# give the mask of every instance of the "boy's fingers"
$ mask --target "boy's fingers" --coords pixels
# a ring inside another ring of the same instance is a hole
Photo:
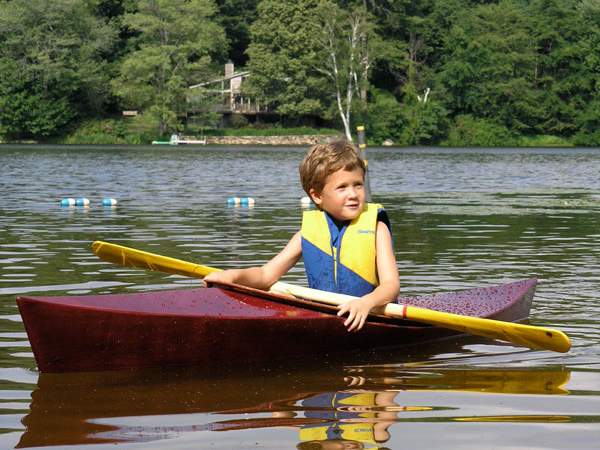
[[[351,325],[348,327],[348,331],[354,331],[359,323],[360,321],[360,316],[358,315],[354,315],[352,319],[352,321],[346,321],[349,323],[345,326]]]
[[[361,330],[364,325],[366,318],[362,316],[357,315],[351,326],[348,329],[348,331],[356,331],[354,332]]]
[[[345,326],[347,326],[352,323],[355,319],[356,317],[356,313],[352,311],[351,310],[348,316],[348,317],[344,323]]]
[[[362,317],[360,321],[359,325],[356,330],[357,331],[361,330],[363,327],[366,321],[366,317]]]

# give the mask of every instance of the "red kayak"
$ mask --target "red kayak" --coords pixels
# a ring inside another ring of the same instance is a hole
[[[202,365],[206,367],[273,360],[282,357],[298,357],[380,347],[395,347],[443,339],[460,333],[450,330],[409,321],[373,316],[360,332],[348,333],[343,324],[344,319],[335,315],[337,308],[306,301],[301,305],[284,303],[287,297],[238,286],[218,287],[122,294],[50,297],[18,297],[17,302],[39,370],[45,372],[94,371],[175,365]],[[535,278],[497,286],[424,296],[398,299],[400,303],[453,313],[516,322],[528,317],[536,285]]]

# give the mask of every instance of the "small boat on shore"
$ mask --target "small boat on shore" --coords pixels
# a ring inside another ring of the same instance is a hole
[[[232,365],[271,361],[275,359],[331,354],[354,350],[402,346],[445,339],[461,334],[457,331],[373,314],[360,332],[349,333],[343,325],[344,319],[336,315],[337,307],[309,301],[289,302],[289,297],[235,285],[220,285],[216,287],[121,294],[48,297],[18,296],[17,302],[39,370],[44,372],[98,371],[165,366],[191,366]],[[399,299],[401,303],[440,311],[512,322],[522,321],[528,317],[536,285],[535,278],[497,286]]]

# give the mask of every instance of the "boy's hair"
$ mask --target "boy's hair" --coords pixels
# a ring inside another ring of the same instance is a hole
[[[366,166],[355,146],[345,140],[340,140],[325,144],[319,144],[312,146],[299,167],[300,177],[303,189],[310,197],[310,190],[313,189],[317,192],[322,192],[326,181],[327,176],[341,169],[352,171],[358,168],[362,168],[363,176],[366,171]]]

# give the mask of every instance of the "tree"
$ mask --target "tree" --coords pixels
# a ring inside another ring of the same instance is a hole
[[[114,92],[121,98],[125,107],[143,110],[143,114],[153,117],[156,121],[159,133],[163,135],[170,129],[176,129],[179,125],[179,116],[185,107],[188,86],[200,80],[206,79],[213,73],[212,66],[213,62],[223,57],[227,47],[223,29],[216,21],[216,6],[212,0],[140,0],[137,11],[123,16],[123,24],[129,29],[139,34],[135,39],[136,48],[121,63],[118,77],[113,83]]]
[[[272,111],[287,117],[320,116],[326,115],[325,86],[322,74],[315,70],[318,48],[315,38],[316,29],[318,0],[262,0],[258,6],[258,17],[251,27],[251,42],[247,51],[249,58],[248,69],[252,73],[244,90],[259,100],[261,104],[266,106]]]
[[[593,10],[586,6],[594,3],[571,0],[532,0],[526,9],[531,19],[532,36],[537,47],[537,57],[533,79],[541,98],[540,104],[542,111],[536,132],[568,136],[573,134],[578,129],[577,120],[579,112],[586,109],[594,95],[596,81],[598,77],[598,66],[589,65],[590,58],[597,58],[599,41],[593,42],[594,30],[597,36],[598,28],[593,25]]]
[[[346,139],[352,142],[352,119],[355,95],[359,98],[362,110],[366,111],[369,76],[373,60],[373,41],[375,37],[369,16],[365,8],[359,6],[349,10],[345,10],[328,0],[322,0],[319,5],[316,37],[319,53],[315,66],[315,70],[325,75],[329,81],[330,90],[334,92],[336,108],[343,125]]]
[[[115,38],[115,29],[93,16],[84,0],[58,0],[51,2],[43,0],[15,0],[0,3],[0,122],[6,135],[16,138],[36,138],[45,137],[58,133],[77,117],[101,111],[107,95],[108,76],[104,56],[109,53]]]
[[[537,57],[535,43],[532,38],[526,13],[518,4],[509,0],[505,0],[497,4],[484,4],[471,9],[470,14],[463,14],[457,18],[445,39],[444,58],[437,82],[445,87],[447,94],[447,105],[455,114],[470,114],[477,118],[489,118],[513,130],[521,132],[530,132],[534,130],[543,111],[539,106],[540,92],[535,89],[532,76],[534,72]]]
[[[227,37],[230,43],[229,50],[229,58],[237,65],[244,66],[247,61],[246,49],[250,43],[250,26],[256,20],[258,0],[217,0],[219,11],[220,20],[225,29]]]

